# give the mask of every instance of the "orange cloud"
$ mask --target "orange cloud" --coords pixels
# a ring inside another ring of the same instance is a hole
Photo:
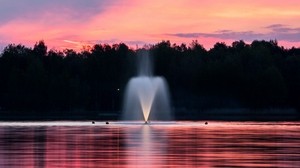
[[[49,48],[63,49],[67,47],[79,50],[82,45],[91,45],[98,42],[105,42],[109,43],[120,42],[128,42],[133,45],[134,42],[141,43],[154,43],[164,40],[170,40],[177,43],[189,43],[193,40],[198,39],[198,41],[208,48],[218,41],[224,41],[229,43],[233,40],[248,39],[246,36],[241,36],[237,39],[234,35],[231,39],[224,39],[221,35],[212,37],[202,36],[191,38],[167,35],[182,33],[186,34],[193,33],[213,34],[221,30],[229,30],[233,32],[254,32],[254,34],[268,34],[267,38],[273,38],[278,40],[281,45],[299,47],[299,42],[290,36],[280,36],[265,27],[275,24],[287,25],[289,27],[300,28],[300,1],[294,0],[278,1],[280,0],[246,0],[242,1],[236,0],[229,1],[225,0],[215,0],[213,3],[208,0],[199,1],[195,0],[179,0],[175,1],[169,0],[161,1],[157,0],[149,1],[127,0],[101,3],[93,0],[93,4],[86,7],[82,1],[74,0],[74,4],[61,4],[60,11],[56,10],[52,7],[39,10],[40,14],[34,13],[34,9],[26,11],[31,13],[21,14],[6,22],[0,25],[0,39],[1,44],[10,43],[20,43],[31,46],[37,41],[43,39],[48,44]],[[80,11],[80,15],[75,11]]]

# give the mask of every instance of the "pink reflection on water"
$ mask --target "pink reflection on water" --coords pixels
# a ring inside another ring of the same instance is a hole
[[[164,165],[165,165],[165,157],[164,159],[166,148],[165,150],[167,143],[165,140],[164,133],[164,131],[159,132],[155,132],[155,127],[153,127],[149,125],[141,125],[143,126],[139,126],[136,128],[126,129],[126,138],[127,164],[126,162],[127,167],[130,167],[141,166],[145,168],[152,167],[160,167]]]
[[[0,123],[0,168],[33,167],[55,168],[70,167],[85,167],[89,168],[100,167],[215,167],[300,167],[300,123],[296,122],[275,122],[271,123],[251,122],[209,122],[208,126],[201,122],[179,122],[170,124],[153,124],[149,125],[129,124],[120,124],[85,126],[71,125],[58,125],[60,126],[38,124],[27,126],[15,124],[13,125]]]

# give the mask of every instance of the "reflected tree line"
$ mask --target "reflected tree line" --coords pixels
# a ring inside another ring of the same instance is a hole
[[[79,52],[69,49],[63,51],[49,50],[44,42],[40,41],[35,44],[33,48],[29,48],[22,45],[11,44],[5,47],[0,56],[0,106],[2,111],[43,111],[51,114],[51,111],[69,111],[93,115],[97,113],[119,112],[122,107],[122,99],[128,79],[136,74],[137,58],[140,52],[149,52],[153,60],[155,75],[164,76],[169,84],[174,109],[195,109],[199,110],[213,108],[293,108],[300,109],[300,48],[294,48],[288,49],[278,46],[277,41],[254,41],[250,44],[240,41],[235,41],[229,46],[224,43],[217,43],[210,50],[206,50],[202,45],[195,41],[188,45],[184,44],[172,44],[167,40],[141,49],[133,50],[123,43],[110,45],[106,44],[98,44],[86,48]]]

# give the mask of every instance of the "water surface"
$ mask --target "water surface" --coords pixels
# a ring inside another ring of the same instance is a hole
[[[125,122],[111,122],[108,126],[103,122],[97,122],[93,124],[90,122],[0,122],[0,168],[35,167],[41,168],[82,167],[90,168],[99,167],[172,167],[290,167],[300,167],[300,122],[209,122],[206,126],[202,120],[198,122],[158,122],[147,125],[137,122],[133,123]]]

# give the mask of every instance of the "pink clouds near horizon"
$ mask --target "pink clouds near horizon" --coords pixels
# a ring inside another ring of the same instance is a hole
[[[49,47],[58,49],[71,48],[78,50],[84,45],[92,45],[96,43],[116,43],[123,42],[132,46],[157,43],[162,40],[169,40],[173,43],[185,43],[189,44],[193,40],[197,40],[207,48],[211,48],[215,42],[225,42],[230,44],[232,41],[241,40],[249,42],[255,39],[262,40],[278,39],[279,44],[289,48],[293,46],[300,47],[300,5],[300,1],[294,0],[278,1],[280,0],[247,0],[243,1],[233,0],[228,1],[224,0],[217,0],[213,1],[180,0],[176,1],[166,0],[162,1],[158,0],[149,1],[127,0],[117,0],[113,1],[105,0],[100,1],[94,0],[85,1],[77,0],[69,0],[61,1],[57,0],[49,1],[43,1],[25,0],[21,2],[16,0],[1,0],[0,15],[2,16],[0,19],[0,46],[4,46],[10,43],[20,43],[31,46],[37,41],[44,40]]]

